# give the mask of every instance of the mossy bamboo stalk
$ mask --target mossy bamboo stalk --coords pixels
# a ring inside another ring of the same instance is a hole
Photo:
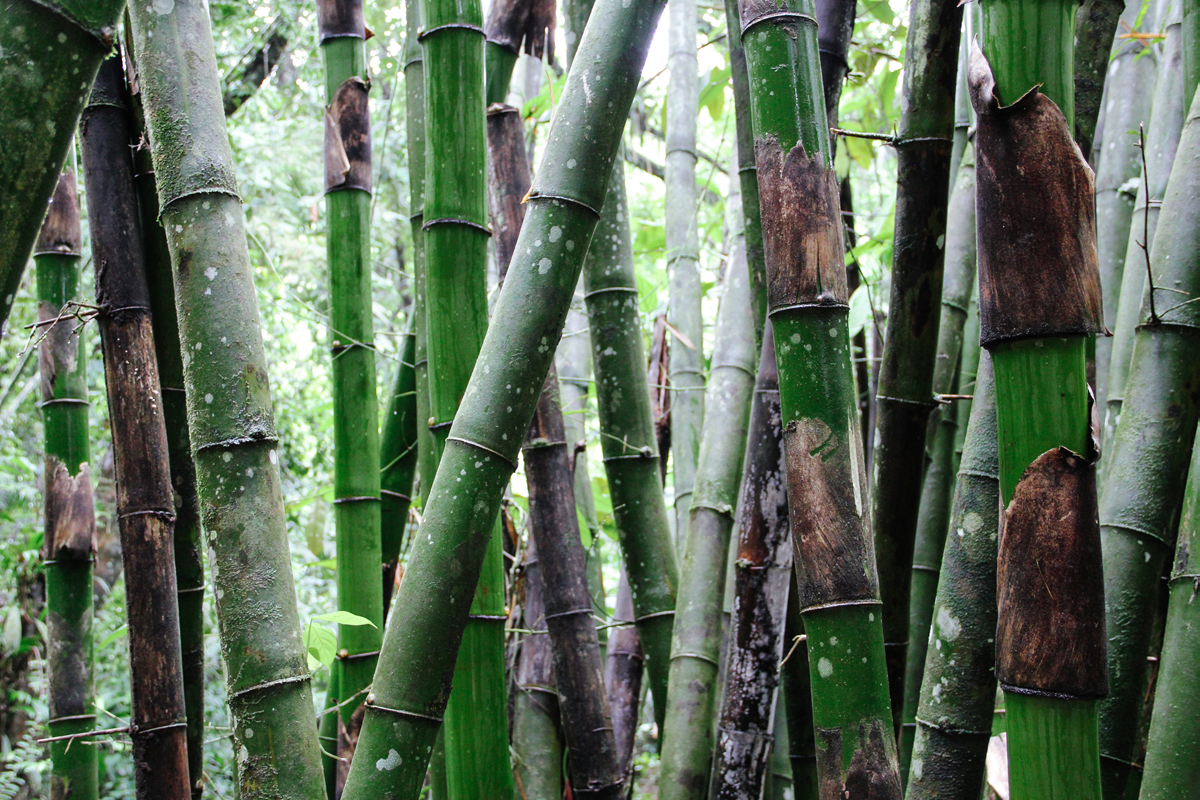
[[[1108,691],[1104,657],[1104,601],[1095,493],[1095,454],[1089,423],[1087,337],[1102,328],[1092,172],[1072,139],[1074,2],[993,1],[982,7],[982,33],[988,56],[974,47],[970,68],[972,99],[977,115],[979,268],[982,342],[992,356],[995,377],[1001,496],[1005,517],[997,564],[996,675],[1005,691],[1012,798],[1100,798],[1096,703]],[[1036,241],[1014,236],[1012,231],[1037,228],[1045,232]]]
[[[900,749],[902,779],[906,784],[915,728],[915,722],[940,566],[951,513],[956,468],[955,447],[959,408],[954,400],[940,406],[931,415],[927,446],[930,459],[923,484],[914,549],[909,610],[910,614]],[[975,282],[975,175],[973,154],[968,147],[948,203],[945,255],[945,274],[941,305],[938,351],[933,381],[936,394],[957,394],[965,323]]]
[[[357,739],[363,691],[369,686],[382,639],[383,615],[383,582],[373,579],[382,567],[381,506],[380,447],[371,290],[370,228],[371,186],[371,136],[368,104],[369,80],[364,43],[363,0],[321,0],[317,4],[320,47],[324,61],[326,105],[324,155],[327,256],[330,297],[329,343],[331,350],[334,435],[334,501],[338,608],[368,620],[371,625],[339,625],[336,669],[339,673],[338,784],[342,784]]]
[[[432,429],[439,454],[444,454],[446,438],[456,416],[488,326],[486,289],[487,213],[483,19],[479,2],[425,1],[422,8],[424,29],[419,37],[424,51],[426,150],[426,175],[424,191],[425,302]],[[510,798],[514,791],[506,731],[504,639],[504,569],[501,537],[493,535],[480,549],[484,558],[455,669],[451,695],[444,720],[447,786],[451,800],[488,797]]]
[[[759,800],[774,754],[781,751],[784,759],[789,755],[783,742],[773,735],[785,713],[778,702],[779,664],[787,647],[784,640],[787,599],[793,579],[791,540],[789,536],[783,455],[779,417],[778,375],[775,363],[773,335],[767,326],[751,408],[739,509],[732,617],[730,629],[723,702],[717,730],[713,772],[714,798]]]
[[[995,701],[996,554],[999,519],[999,482],[994,389],[990,359],[985,352],[980,359],[978,378],[960,467],[947,539],[940,570],[930,635],[935,646],[927,648],[906,792],[908,800],[977,800],[983,779]]]
[[[619,766],[627,781],[631,780],[630,770],[639,717],[644,658],[635,620],[631,588],[623,564],[622,566],[615,600],[614,623],[620,624],[610,635],[606,653],[605,676],[606,693],[612,719]]]
[[[622,164],[614,168],[600,220],[584,266],[585,299],[589,316],[602,452],[623,556],[632,593],[640,641],[646,658],[645,669],[661,731],[667,703],[672,623],[676,602],[678,574],[667,509],[663,496],[655,427],[647,379]]]
[[[142,111],[140,92],[132,97],[138,140],[134,150],[134,176],[139,202],[140,226],[153,325],[154,342],[170,466],[174,506],[174,554],[187,733],[188,764],[194,800],[203,793],[202,774],[205,731],[204,682],[205,665],[204,626],[205,586],[199,501],[190,442],[183,364],[170,255],[165,232],[160,221],[156,178]]]
[[[81,140],[103,354],[116,472],[116,515],[122,543],[130,653],[131,719],[135,789],[138,800],[186,800],[191,795],[175,566],[172,547],[174,512],[167,440],[151,321],[151,312],[131,148],[132,134],[129,95],[119,54],[102,63],[90,99],[82,115]]]
[[[1096,192],[1098,245],[1106,327],[1113,330],[1117,328],[1117,313],[1137,190],[1129,183],[1137,179],[1141,166],[1137,132],[1140,126],[1149,122],[1157,72],[1156,51],[1144,52],[1148,45],[1136,39],[1115,38],[1112,43],[1113,52],[1107,66],[1108,75],[1105,86],[1105,132],[1102,152],[1096,153]],[[1112,341],[1105,336],[1096,341],[1096,390],[1098,407],[1102,416],[1108,404]],[[1132,29],[1143,9],[1143,0],[1127,0],[1116,34]],[[1156,29],[1158,0],[1152,0],[1138,30],[1147,31]]]
[[[848,307],[838,189],[831,165],[831,151],[820,78],[812,3],[800,0],[781,9],[772,4],[746,3],[741,8],[741,26],[753,96],[752,110],[776,352],[780,378],[783,433],[787,465],[789,513],[812,680],[813,720],[817,733],[817,767],[823,791],[862,796],[873,790],[886,797],[899,797],[900,787],[888,693],[878,590],[869,517],[870,496],[862,456],[848,334]]]
[[[890,302],[876,401],[878,406],[873,457],[873,506],[872,513],[893,719],[899,733],[903,702],[906,655],[909,639],[909,607],[914,545],[919,512],[928,420],[934,408],[934,372],[939,353],[940,299],[942,292],[951,159],[955,118],[954,101],[963,7],[955,0],[920,0],[912,5],[909,19],[902,110],[897,136],[897,191]],[[945,382],[953,380],[953,365]]]
[[[11,309],[28,259],[44,219],[79,118],[100,63],[112,49],[116,25],[125,0],[21,0],[8,5],[0,22],[0,52],[4,53],[0,79],[0,138],[5,144],[0,159],[0,279],[0,336]]]
[[[95,728],[92,577],[95,548],[94,506],[89,460],[87,382],[83,329],[69,303],[80,302],[79,284],[83,248],[72,154],[57,183],[33,250],[38,301],[41,407],[45,440],[43,565],[46,585],[48,712],[47,730],[51,737],[85,733]],[[68,739],[50,743],[49,797],[53,800],[96,800],[98,788],[97,749]]]
[[[1154,288],[1144,296],[1127,384],[1128,391],[1111,445],[1100,507],[1108,609],[1109,667],[1115,693],[1101,705],[1101,735],[1106,797],[1116,797],[1123,790],[1137,735],[1137,719],[1146,689],[1148,656],[1161,580],[1175,547],[1176,525],[1184,495],[1185,474],[1200,408],[1195,388],[1200,382],[1200,346],[1195,335],[1199,319],[1187,300],[1200,292],[1200,271],[1194,266],[1198,221],[1195,206],[1200,177],[1194,165],[1200,148],[1199,109],[1192,105],[1167,186],[1151,255]]]
[[[1154,240],[1163,196],[1167,186],[1187,111],[1187,101],[1184,97],[1181,49],[1181,28],[1178,15],[1172,12],[1165,28],[1166,37],[1158,54],[1159,69],[1147,126],[1136,135],[1145,146],[1144,169],[1139,168],[1134,211],[1125,253],[1112,339],[1109,344],[1108,385],[1104,413],[1104,440],[1110,441],[1118,422],[1126,393],[1129,368],[1147,276],[1146,261]],[[1139,167],[1143,155],[1138,151]]]
[[[131,7],[133,37],[157,180],[161,214],[172,258],[191,436],[203,519],[213,571],[241,796],[245,799],[283,795],[316,799],[324,796],[311,693],[288,552],[272,406],[250,264],[226,131],[207,5],[193,0],[178,0],[166,15],[147,5]]]
[[[686,543],[693,492],[697,476],[705,410],[705,385],[703,341],[702,288],[699,267],[696,184],[696,139],[699,87],[697,45],[697,13],[695,0],[668,0],[668,68],[670,73],[667,98],[665,185],[665,251],[669,281],[668,323],[678,332],[670,349],[669,375],[671,390],[671,427],[674,535],[677,549],[682,553]]]
[[[416,332],[411,318],[409,326],[403,335],[395,381],[384,417],[383,429],[380,438],[381,468],[381,526],[384,620],[389,606],[412,495],[419,448],[415,366],[416,354]]]
[[[1160,669],[1156,682],[1154,703],[1140,796],[1146,800],[1195,800],[1200,794],[1195,778],[1195,754],[1200,746],[1200,726],[1191,706],[1200,682],[1197,660],[1199,624],[1194,599],[1200,578],[1195,555],[1200,552],[1200,449],[1194,447],[1179,530],[1177,550],[1169,585],[1169,601]]]
[[[1126,5],[1124,0],[1083,0],[1076,14],[1075,33],[1075,69],[1074,82],[1075,104],[1075,140],[1086,157],[1092,156],[1093,142],[1098,139],[1098,126],[1103,90],[1110,65],[1114,41],[1114,32],[1118,32],[1118,21]]]
[[[709,423],[704,426],[683,562],[672,644],[670,675],[659,786],[660,798],[678,800],[707,798],[713,754],[718,669],[721,662],[722,620],[730,537],[740,484],[755,382],[755,342],[749,302],[748,272],[744,256],[736,242],[731,252],[717,324],[705,406]]]
[[[514,469],[517,453],[544,381],[596,222],[615,160],[627,108],[631,102],[662,4],[653,0],[623,4],[617,0],[600,0],[581,43],[578,58],[583,67],[570,73],[558,107],[559,120],[571,119],[572,125],[554,124],[530,199],[515,256],[471,380],[453,424],[397,596],[345,795],[348,800],[385,796],[416,798],[447,696],[454,661],[503,490]],[[427,219],[427,258],[432,256],[431,230]],[[651,588],[672,599],[666,586]],[[430,17],[427,30],[438,27]]]

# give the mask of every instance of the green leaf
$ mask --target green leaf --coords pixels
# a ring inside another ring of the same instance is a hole
[[[581,541],[585,550],[591,547],[593,536],[587,521],[581,509],[576,505],[577,518]]]
[[[111,633],[97,645],[97,650],[102,650],[123,636],[127,635],[128,629],[128,625],[122,625]]]
[[[325,554],[324,549],[324,540],[326,523],[327,507],[324,502],[319,502],[311,510],[307,521],[304,527],[304,532],[306,543],[311,553],[318,559],[323,559]]]
[[[871,312],[867,284],[861,284],[854,292],[850,298],[849,319],[850,337],[854,337],[863,330],[872,317]]]
[[[711,118],[715,121],[719,120],[725,104],[725,88],[729,83],[731,68],[724,67],[711,70],[706,83],[700,91],[698,109],[708,109]]]
[[[304,645],[311,659],[315,659],[317,663],[326,667],[331,667],[336,653],[336,646],[337,642],[335,634],[328,628],[322,625],[315,625],[310,622],[306,627],[304,637]],[[310,660],[310,669],[314,668]]]
[[[348,626],[365,626],[378,627],[370,620],[346,611],[335,611],[324,614],[314,615],[313,619],[317,620],[326,621]]]

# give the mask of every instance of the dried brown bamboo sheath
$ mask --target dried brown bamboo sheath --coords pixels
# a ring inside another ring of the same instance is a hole
[[[116,507],[125,571],[131,678],[131,726],[136,795],[141,800],[186,800],[190,795],[179,620],[173,541],[174,510],[166,434],[155,351],[132,156],[130,106],[120,56],[112,56],[103,63],[82,119],[81,136],[101,335],[116,468]]]

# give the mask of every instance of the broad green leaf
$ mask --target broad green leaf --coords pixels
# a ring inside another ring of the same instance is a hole
[[[111,633],[97,645],[97,650],[102,650],[120,638],[126,635],[128,631],[128,625],[122,625]]]
[[[585,550],[591,547],[593,537],[587,521],[581,509],[577,505],[576,509],[578,525],[580,534],[581,541]]]
[[[366,626],[377,627],[373,622],[365,618],[346,611],[341,610],[322,614],[314,615],[312,619],[326,621],[349,626]]]
[[[849,318],[850,337],[854,337],[863,330],[872,317],[871,312],[867,284],[862,284],[855,290],[850,299]]]
[[[330,668],[336,654],[336,646],[337,642],[335,634],[328,628],[322,625],[315,625],[311,622],[305,627],[304,642],[305,647],[310,657],[315,659],[318,663]]]

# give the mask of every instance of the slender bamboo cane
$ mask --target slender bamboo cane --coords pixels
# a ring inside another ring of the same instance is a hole
[[[927,648],[906,797],[912,799],[977,800],[983,779],[995,699],[996,562],[999,502],[999,482],[994,389],[990,357],[982,354],[960,470],[945,550],[942,559],[930,637],[935,645]]]
[[[1194,265],[1196,215],[1193,206],[1199,178],[1193,165],[1200,131],[1192,108],[1166,189],[1151,257],[1153,285],[1144,296],[1128,380],[1128,391],[1112,443],[1100,507],[1105,564],[1105,587],[1108,606],[1109,667],[1115,693],[1101,705],[1101,736],[1106,796],[1117,797],[1124,788],[1137,735],[1137,720],[1146,688],[1148,655],[1160,584],[1175,545],[1175,524],[1185,492],[1185,469],[1200,410],[1193,388],[1200,379],[1200,361],[1194,330],[1197,320],[1188,300],[1200,292],[1200,272]]]
[[[419,449],[415,367],[416,353],[416,333],[411,319],[409,328],[405,331],[394,385],[385,416],[380,442],[381,464],[381,529],[383,581],[383,619],[387,616],[411,500]]]
[[[715,798],[755,800],[760,797],[774,753],[788,754],[783,742],[772,737],[785,713],[777,700],[779,665],[785,650],[784,634],[787,599],[792,581],[792,548],[788,529],[783,456],[779,418],[778,374],[775,363],[773,335],[767,326],[751,409],[739,510],[733,606],[723,703],[717,732],[713,781]]]
[[[4,54],[0,85],[0,140],[5,143],[0,154],[0,292],[0,332],[1,336],[30,254],[46,214],[46,203],[51,200],[78,120],[100,63],[112,48],[116,25],[125,0],[21,0],[7,5],[0,21],[0,51]]]
[[[1095,494],[1095,452],[1090,430],[1086,359],[1087,337],[1101,328],[1102,314],[1096,247],[1092,172],[1072,139],[1074,3],[1009,0],[983,6],[982,27],[987,56],[974,47],[969,71],[973,102],[977,115],[979,264],[982,342],[992,356],[995,375],[1001,498],[1006,507],[997,565],[996,675],[1005,691],[1012,798],[1100,798],[1096,703],[1107,691],[1103,636],[1104,602]],[[1013,232],[1036,228],[1044,233],[1036,240],[1015,236]]]
[[[355,760],[346,789],[347,800],[384,796],[416,798],[442,712],[454,660],[503,489],[514,469],[517,452],[544,380],[596,221],[619,145],[625,110],[632,101],[647,48],[661,9],[661,3],[600,0],[577,54],[583,68],[570,73],[557,112],[572,125],[553,125],[510,270],[495,310],[495,318],[454,421],[394,605]],[[652,589],[671,599],[666,586]]]
[[[940,306],[936,301],[942,296],[948,197],[951,184],[950,166],[954,128],[954,92],[963,7],[955,0],[921,0],[912,5],[909,19],[903,101],[897,141],[897,196],[889,312],[876,401],[878,405],[873,462],[874,490],[872,511],[893,719],[899,733],[904,695],[904,676],[909,634],[909,605],[914,546],[919,510],[928,421],[934,406],[934,376],[939,348]],[[946,384],[953,378],[954,366],[950,364]]]
[[[1178,15],[1173,12],[1165,27],[1166,37],[1158,56],[1159,69],[1147,126],[1136,135],[1145,152],[1138,152],[1139,164],[1144,156],[1144,169],[1138,169],[1138,186],[1121,279],[1108,367],[1108,386],[1104,418],[1104,441],[1110,441],[1119,420],[1126,392],[1129,369],[1143,295],[1146,287],[1148,254],[1153,244],[1163,196],[1171,173],[1187,109],[1183,91],[1181,28]],[[1102,474],[1107,475],[1108,464]]]
[[[1185,100],[1193,97],[1200,82],[1200,9],[1193,4],[1185,3],[1182,9],[1183,66],[1185,79],[1184,94]]]
[[[813,718],[812,685],[808,646],[798,600],[798,585],[792,585],[789,590],[785,612],[784,645],[784,657],[780,666],[781,679],[780,688],[782,700],[786,707],[786,722],[788,734],[788,757],[791,767],[795,797],[799,800],[813,800],[819,797],[820,781],[818,774],[817,747]]]
[[[173,543],[183,675],[185,713],[187,721],[187,752],[193,800],[202,796],[204,782],[202,778],[205,729],[204,686],[205,682],[204,609],[205,588],[199,499],[197,494],[196,473],[191,451],[183,365],[170,254],[165,232],[160,221],[156,178],[141,103],[140,90],[132,98],[138,140],[134,150],[134,176],[139,202],[140,226],[153,325],[154,342],[170,466],[175,518]],[[137,89],[137,80],[130,74],[131,88]]]
[[[485,28],[487,41],[486,48],[486,101],[488,105],[506,102],[512,74],[523,45],[525,53],[553,63],[556,20],[554,3],[550,0],[499,0],[490,5]]]
[[[707,798],[714,740],[713,722],[716,711],[717,676],[721,653],[721,634],[729,542],[740,485],[755,378],[755,346],[749,303],[748,273],[744,256],[735,242],[730,258],[716,331],[706,403],[709,423],[704,427],[683,563],[672,645],[671,664],[659,790],[661,798]]]
[[[776,702],[769,762],[769,772],[764,797],[774,800],[789,800],[796,797],[789,757],[789,743],[786,716],[786,704]]]
[[[954,129],[951,159],[951,196],[958,179],[963,157],[970,139],[973,120],[967,78],[967,66],[970,42],[970,36],[974,31],[974,21],[969,10],[964,12],[963,22],[958,55],[958,70],[956,79],[955,94]],[[948,229],[950,228],[948,210]]]
[[[81,140],[101,332],[116,469],[116,514],[122,540],[130,653],[132,742],[136,796],[141,800],[164,798],[187,800],[191,792],[187,751],[182,661],[176,579],[172,548],[174,512],[167,440],[156,359],[130,142],[132,137],[129,95],[119,54],[102,63],[92,94],[82,116]]]
[[[943,549],[950,520],[956,467],[954,446],[958,425],[958,406],[953,400],[933,411],[928,435],[930,459],[923,483],[913,557],[910,598],[909,643],[906,665],[900,751],[902,780],[907,783],[919,699]],[[945,275],[941,306],[938,350],[933,383],[934,391],[939,394],[957,394],[964,330],[975,280],[975,174],[973,153],[968,147],[949,200],[945,249]]]
[[[1093,153],[1093,142],[1097,140],[1099,132],[1098,124],[1106,76],[1112,62],[1113,36],[1118,27],[1118,22],[1126,4],[1123,0],[1083,0],[1076,14],[1075,35],[1075,67],[1074,82],[1075,104],[1075,140],[1086,157]]]
[[[330,334],[334,430],[334,501],[337,565],[337,608],[366,619],[371,625],[338,625],[339,706],[337,735],[338,785],[342,785],[357,740],[363,691],[370,684],[382,639],[383,591],[381,582],[367,577],[377,574],[383,561],[381,550],[380,452],[371,292],[370,227],[371,185],[371,140],[362,0],[321,0],[317,3],[319,38],[325,69],[326,97],[324,154],[327,255],[330,293]]]
[[[93,683],[92,578],[95,544],[94,506],[89,461],[87,383],[83,328],[69,304],[78,301],[82,244],[72,153],[55,189],[34,248],[41,342],[38,357],[45,442],[44,491],[45,529],[43,555],[46,589],[48,697],[48,731],[51,737],[85,733],[95,726]],[[98,786],[97,750],[65,740],[50,743],[50,797],[54,800],[95,800]]]
[[[1124,269],[1137,191],[1129,184],[1139,176],[1141,163],[1136,132],[1142,124],[1149,123],[1157,71],[1157,55],[1153,47],[1146,53],[1147,45],[1136,39],[1116,39],[1112,43],[1113,52],[1107,67],[1105,125],[1108,132],[1104,138],[1103,152],[1097,153],[1096,192],[1098,245],[1106,327],[1115,330]],[[1096,341],[1096,390],[1098,407],[1103,415],[1108,406],[1112,341],[1103,336]],[[1143,0],[1127,0],[1119,21],[1117,33],[1130,31],[1143,9]],[[1138,30],[1152,30],[1156,28],[1158,0],[1152,0]]]
[[[820,57],[823,91],[826,113],[831,127],[836,127],[839,111],[840,99],[845,78],[849,71],[848,54],[855,22],[856,4],[853,0],[819,0],[815,3],[816,17],[818,24],[818,46]]]
[[[512,716],[512,745],[514,752],[514,771],[518,795],[524,798],[559,798],[563,792],[564,743],[560,724],[560,705],[556,684],[550,637],[547,633],[547,626],[542,565],[534,539],[530,536],[523,565],[524,597],[521,610],[525,628],[536,633],[521,635],[515,670],[515,687]]]
[[[849,797],[865,797],[869,790],[885,797],[899,797],[900,789],[888,694],[878,590],[869,518],[869,491],[862,456],[849,351],[848,307],[837,184],[830,165],[831,152],[820,82],[815,24],[811,3],[800,0],[780,9],[771,4],[747,3],[742,6],[741,25],[754,101],[752,111],[770,289],[771,319],[776,337],[790,518],[813,688],[812,692],[819,778],[824,793],[849,792]]]
[[[631,588],[623,564],[616,594],[614,622],[620,625],[610,635],[607,648],[605,670],[606,692],[612,719],[619,767],[627,782],[631,783],[630,768],[638,724],[638,716],[642,682],[644,658],[635,620]]]
[[[1179,530],[1176,560],[1172,570],[1169,588],[1170,595],[1160,670],[1156,682],[1154,706],[1140,795],[1145,800],[1195,800],[1200,794],[1195,778],[1195,754],[1200,746],[1200,725],[1190,706],[1200,684],[1196,657],[1200,627],[1197,623],[1194,599],[1200,574],[1193,554],[1200,552],[1200,450],[1194,447]]]
[[[162,218],[172,256],[193,453],[219,617],[240,789],[245,799],[283,795],[316,799],[324,795],[309,679],[295,600],[280,484],[276,435],[251,270],[222,107],[207,5],[193,0],[177,0],[167,15],[146,4],[131,7],[135,50],[153,152]]]
[[[696,41],[697,15],[695,0],[668,0],[669,69],[670,75],[667,94],[666,155],[665,243],[669,285],[668,323],[678,332],[670,356],[672,469],[674,534],[677,550],[685,547],[695,484],[700,466],[698,459],[705,415],[705,384],[698,232],[696,224],[696,134],[699,87]]]
[[[649,389],[639,388],[646,385],[646,371],[622,164],[614,167],[594,241],[612,245],[591,247],[584,265],[585,299],[589,316],[603,458],[626,569],[632,592],[640,641],[646,657],[645,667],[659,727],[663,730],[669,676],[671,637],[678,573],[660,475],[660,463]]]

